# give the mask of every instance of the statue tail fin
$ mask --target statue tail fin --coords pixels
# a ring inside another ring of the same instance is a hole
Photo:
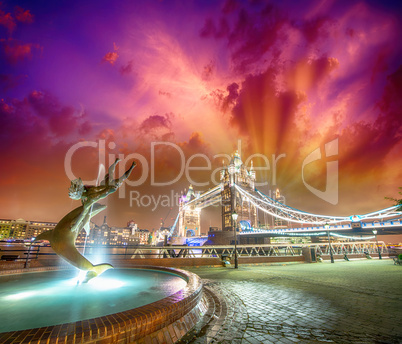
[[[98,276],[104,272],[105,271],[114,267],[110,264],[105,263],[103,264],[94,265],[92,271],[96,272],[97,276]]]
[[[94,265],[92,269],[90,270],[88,270],[82,283],[86,283],[93,278],[98,276],[107,270],[113,268],[113,266],[109,264],[105,263],[103,264]]]
[[[53,230],[49,230],[49,231],[44,232],[40,234],[36,237],[34,241],[41,240],[46,240],[50,242],[51,238],[52,240]]]

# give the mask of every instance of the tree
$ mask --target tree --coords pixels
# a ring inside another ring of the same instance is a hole
[[[395,205],[399,206],[397,210],[400,211],[402,211],[402,199],[398,199],[389,197],[385,197],[385,199],[392,201],[396,204]],[[400,191],[399,190],[399,194],[402,195],[402,192]],[[402,190],[402,187],[400,187],[398,188]]]

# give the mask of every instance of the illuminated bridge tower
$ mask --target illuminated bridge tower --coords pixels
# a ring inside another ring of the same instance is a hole
[[[258,226],[256,207],[251,203],[249,199],[245,199],[240,195],[238,191],[235,191],[233,186],[234,184],[238,185],[245,190],[252,193],[254,192],[256,175],[251,161],[251,166],[249,171],[243,163],[237,151],[236,151],[231,161],[227,167],[222,169],[221,174],[222,219],[222,231],[233,231],[232,214],[235,210],[238,215],[238,229],[243,230]]]
[[[188,192],[180,198],[179,211],[178,234],[179,237],[199,236],[201,232],[200,231],[200,217],[201,209],[198,207],[196,202],[192,202],[191,204],[187,205],[189,202],[194,200],[199,197],[199,193],[195,193],[193,189],[192,185],[190,185]]]

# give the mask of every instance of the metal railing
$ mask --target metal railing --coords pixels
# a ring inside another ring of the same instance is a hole
[[[213,246],[163,246],[159,247],[153,246],[91,246],[86,248],[85,256],[95,256],[100,255],[114,259],[137,259],[156,258],[160,259],[167,258],[209,258],[222,257],[222,255],[234,255],[234,245],[215,245]],[[304,247],[314,248],[317,255],[325,256],[330,254],[328,243],[311,243],[309,244],[274,244],[256,245],[258,244],[237,245],[237,253],[239,257],[259,257],[300,256]],[[377,254],[379,249],[382,254],[388,252],[388,250],[384,242],[378,242],[378,248],[376,242],[366,241],[368,242],[331,242],[331,245],[333,254]],[[5,250],[0,249],[0,258],[3,260],[10,258],[8,260],[26,261],[35,259],[54,258],[58,257],[49,246],[33,246],[25,249],[12,249],[8,248]],[[83,248],[78,248],[81,252]]]

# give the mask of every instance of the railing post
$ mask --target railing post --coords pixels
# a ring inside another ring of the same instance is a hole
[[[28,249],[28,253],[27,254],[24,268],[27,268],[28,266],[29,257],[31,248],[32,247],[32,243],[31,243]]]
[[[331,245],[329,229],[329,225],[326,223],[324,226],[325,229],[327,230],[328,240],[329,249],[330,253],[331,263],[334,263],[334,259]]]

